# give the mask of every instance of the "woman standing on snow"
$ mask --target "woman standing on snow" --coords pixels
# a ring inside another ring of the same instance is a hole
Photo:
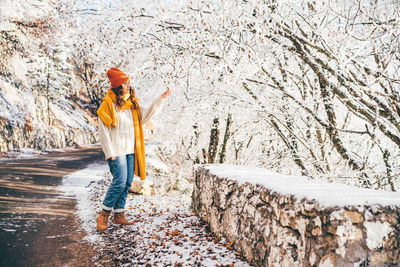
[[[116,224],[126,225],[130,225],[134,223],[125,219],[124,208],[127,195],[133,179],[134,173],[139,176],[141,180],[145,180],[145,152],[143,131],[142,124],[146,123],[162,105],[164,99],[170,95],[170,88],[154,101],[154,102],[148,109],[144,109],[139,106],[138,100],[133,89],[130,85],[128,76],[123,72],[116,68],[112,68],[107,71],[107,75],[111,83],[111,87],[108,91],[106,96],[97,112],[99,119],[99,130],[100,142],[111,172],[113,179],[106,193],[100,214],[97,218],[97,229],[103,231],[107,229],[108,218],[113,208],[114,210],[114,217],[112,222]]]

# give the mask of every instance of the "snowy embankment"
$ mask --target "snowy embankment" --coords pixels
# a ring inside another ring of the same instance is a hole
[[[68,29],[73,29],[72,22],[67,29],[63,9],[56,1],[2,1],[0,13],[0,116],[0,152],[17,151],[27,148],[40,150],[84,145],[98,142],[95,124],[95,117],[91,111],[95,108],[86,93],[84,83],[72,62],[72,44],[77,43],[68,37]]]
[[[238,253],[232,250],[230,244],[211,235],[206,229],[206,225],[191,213],[190,206],[190,195],[177,191],[165,195],[147,196],[129,195],[127,200],[126,213],[129,220],[136,220],[135,224],[131,226],[120,227],[109,222],[109,229],[103,233],[96,231],[95,219],[98,214],[103,197],[112,178],[107,165],[105,163],[90,165],[85,169],[65,177],[64,186],[66,193],[75,195],[78,201],[77,214],[87,234],[85,240],[93,244],[98,252],[94,257],[99,266],[110,265],[133,265],[148,264],[156,266],[213,266],[220,265],[249,266],[248,264],[240,260]],[[152,164],[163,167],[160,161],[156,164],[154,158]]]
[[[400,230],[399,226],[400,216],[400,194],[396,192],[387,192],[358,188],[346,185],[310,180],[305,177],[293,177],[276,174],[264,169],[227,165],[203,165],[197,167],[195,173],[195,185],[193,193],[193,209],[199,217],[208,223],[212,232],[219,236],[223,236],[254,265],[261,266],[365,266],[371,264],[375,266],[388,266],[400,264]]]

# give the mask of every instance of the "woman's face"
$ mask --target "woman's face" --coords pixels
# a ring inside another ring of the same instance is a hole
[[[124,83],[122,85],[123,91],[123,95],[124,94],[130,93],[130,81],[129,79]]]

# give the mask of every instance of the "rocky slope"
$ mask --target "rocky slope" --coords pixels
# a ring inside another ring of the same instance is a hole
[[[5,5],[8,9],[7,15],[3,13],[0,22],[0,104],[2,108],[0,112],[0,153],[24,148],[45,149],[86,144],[97,142],[96,132],[93,113],[94,107],[90,102],[83,91],[83,83],[75,73],[75,68],[71,63],[69,56],[69,44],[60,36],[64,36],[63,29],[58,23],[62,23],[59,11],[53,9],[51,1],[42,1],[39,6],[35,1],[22,6],[12,5],[6,1]],[[57,24],[54,20],[58,16]]]

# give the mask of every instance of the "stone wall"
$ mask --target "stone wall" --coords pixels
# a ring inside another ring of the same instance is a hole
[[[192,207],[194,211],[200,218],[208,223],[211,231],[219,237],[224,237],[252,264],[256,266],[400,266],[400,205],[366,205],[324,206],[315,200],[306,198],[298,199],[293,194],[282,194],[257,183],[240,183],[238,180],[215,176],[206,166],[198,166],[195,172],[195,185],[192,197]],[[342,192],[336,192],[339,199]]]
[[[68,147],[90,144],[98,142],[98,137],[96,132],[91,131],[88,129],[63,129],[55,127],[48,127],[36,128],[31,131],[27,125],[14,125],[5,119],[0,119],[0,152],[17,151],[23,148],[29,148],[42,150],[43,149],[48,149]]]

